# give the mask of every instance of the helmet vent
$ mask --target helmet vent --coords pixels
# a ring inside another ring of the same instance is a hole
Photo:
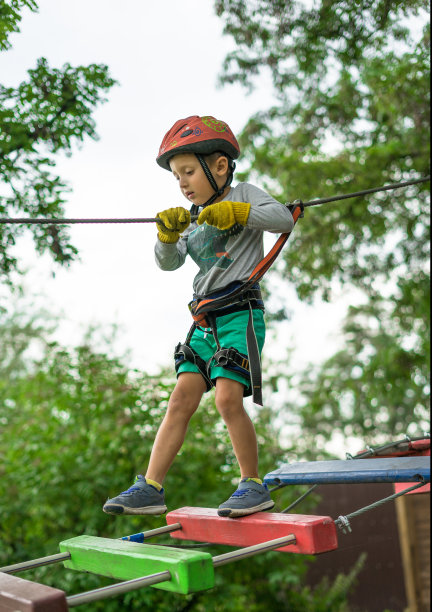
[[[185,123],[179,127],[174,133],[173,136],[177,135],[180,131],[186,127],[187,127],[187,123]]]

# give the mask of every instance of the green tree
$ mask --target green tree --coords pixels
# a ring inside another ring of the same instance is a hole
[[[0,50],[5,50],[10,48],[11,46],[8,38],[11,33],[19,32],[19,24],[22,18],[20,11],[24,8],[28,8],[33,11],[37,11],[37,3],[33,0],[9,0],[9,3],[3,0],[0,4]]]
[[[3,185],[0,195],[0,217],[24,216],[29,217],[62,217],[69,187],[55,172],[56,156],[59,152],[71,154],[74,146],[83,142],[86,137],[96,138],[95,123],[92,115],[97,105],[105,101],[107,92],[115,84],[106,65],[72,66],[66,63],[61,69],[49,67],[46,58],[39,58],[35,68],[28,71],[28,79],[15,87],[0,86],[0,180]],[[7,281],[12,271],[19,271],[19,263],[11,248],[25,231],[31,232],[37,253],[48,252],[59,265],[67,265],[77,256],[77,250],[70,242],[68,229],[64,226],[0,224],[0,276]],[[19,30],[22,9],[38,10],[36,2],[14,0],[7,2],[3,0],[0,4],[0,51],[10,48],[9,35]]]
[[[165,520],[156,517],[112,517],[103,513],[101,507],[106,498],[124,489],[146,460],[174,383],[173,374],[163,371],[156,377],[128,369],[121,360],[110,358],[106,352],[93,350],[90,343],[67,349],[51,341],[46,328],[49,317],[45,314],[29,316],[15,305],[12,314],[3,315],[0,325],[0,472],[0,566],[58,552],[58,542],[83,533],[113,538],[163,525]],[[327,610],[345,612],[346,593],[354,577],[314,592],[302,584],[309,560],[302,555],[268,554],[217,569],[215,590],[185,597],[150,588],[117,598],[83,606],[82,610],[112,612],[120,609],[137,610],[152,608],[161,612],[192,610],[199,612],[226,610],[282,611]],[[214,507],[231,492],[238,471],[226,429],[221,423],[210,394],[193,418],[185,444],[167,479],[167,500],[170,509],[187,505]],[[53,565],[22,573],[22,577],[58,587],[71,594],[103,586],[111,580]],[[270,422],[271,413],[264,410],[255,419],[261,452],[261,469],[269,472],[284,455],[277,441],[277,435]],[[277,510],[281,510],[300,494],[296,486],[277,493]],[[169,536],[156,539],[155,543],[176,544]],[[226,547],[207,548],[213,555],[225,552]],[[306,513],[313,502],[308,500],[302,510]]]
[[[215,11],[224,21],[224,32],[235,40],[235,49],[225,60],[221,83],[240,83],[251,91],[266,78],[271,80],[276,104],[251,116],[239,138],[247,164],[242,177],[258,180],[281,201],[306,200],[346,193],[427,175],[429,170],[429,60],[430,30],[426,12],[430,3],[420,0],[402,0],[390,3],[383,0],[322,0],[311,5],[304,2],[216,0]],[[429,283],[429,184],[417,186],[308,209],[298,224],[275,274],[294,285],[301,300],[332,299],[340,291],[355,290],[359,307],[351,311],[344,330],[346,346],[313,375],[297,376],[295,381],[302,398],[298,414],[307,434],[327,441],[334,431],[359,435],[370,441],[381,435],[388,436],[427,423],[426,401],[429,360],[428,344],[429,314],[426,307]],[[364,409],[368,418],[359,418]]]

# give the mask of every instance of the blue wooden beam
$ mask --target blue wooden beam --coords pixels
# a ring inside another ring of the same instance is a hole
[[[283,464],[280,468],[269,473],[264,477],[264,482],[271,485],[288,484],[326,484],[349,483],[386,483],[411,482],[430,481],[430,456],[414,456],[408,457],[373,458],[352,460],[338,460],[307,462],[301,462],[290,464]]]

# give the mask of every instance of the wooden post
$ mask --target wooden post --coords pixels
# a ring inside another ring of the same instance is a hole
[[[408,612],[425,612],[430,611],[430,493],[402,496],[396,500],[396,507],[403,564],[406,593],[408,605]]]

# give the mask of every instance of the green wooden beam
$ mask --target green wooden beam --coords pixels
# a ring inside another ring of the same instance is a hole
[[[77,570],[89,572],[121,580],[129,580],[164,571],[169,571],[172,579],[152,586],[177,593],[186,594],[212,588],[214,584],[214,569],[211,555],[205,552],[138,543],[119,540],[82,535],[60,543],[60,552],[70,552],[71,558],[64,562],[65,567]]]

